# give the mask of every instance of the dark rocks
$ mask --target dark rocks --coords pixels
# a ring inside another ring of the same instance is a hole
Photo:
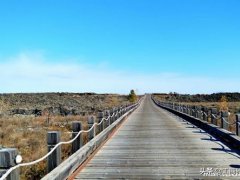
[[[55,115],[67,116],[72,115],[86,115],[90,114],[95,113],[100,110],[101,111],[105,109],[111,108],[113,106],[117,106],[122,105],[128,103],[127,96],[106,94],[82,93],[28,93],[30,94],[24,93],[19,93],[15,94],[0,94],[0,100],[7,106],[1,114],[14,115],[32,115],[36,116]]]
[[[223,93],[205,94],[194,94],[196,95],[184,94],[173,93],[167,94],[154,94],[157,95],[162,95],[166,101],[181,102],[217,102],[221,100],[222,96],[225,96],[229,102],[239,102],[240,100],[240,93],[236,93],[238,92],[234,93]]]
[[[42,111],[38,109],[22,109],[18,108],[20,109],[13,109],[10,111],[10,115],[30,115],[41,116],[42,115]]]

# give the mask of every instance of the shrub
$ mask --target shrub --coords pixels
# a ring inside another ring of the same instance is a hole
[[[227,97],[226,96],[222,96],[220,100],[219,107],[220,111],[228,111],[228,104]]]
[[[128,95],[128,100],[131,102],[136,102],[137,100],[137,95],[136,95],[134,90],[131,90],[129,96]]]

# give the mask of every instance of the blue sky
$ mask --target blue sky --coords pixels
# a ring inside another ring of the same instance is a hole
[[[175,91],[183,93],[208,93],[224,91],[239,91],[240,87],[239,81],[240,77],[239,69],[240,65],[240,1],[236,0],[84,0],[43,0],[39,1],[25,0],[10,0],[0,2],[0,92],[42,92],[57,91],[80,92],[89,91],[100,92],[126,93],[132,88],[137,89],[139,93],[150,92],[166,92]]]

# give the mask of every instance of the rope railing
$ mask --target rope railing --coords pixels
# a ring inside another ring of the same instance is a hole
[[[215,125],[219,124],[216,122],[221,119],[220,124],[221,128],[223,128],[227,130],[229,130],[229,127],[235,125],[235,134],[239,136],[240,134],[240,114],[236,114],[236,120],[232,122],[229,122],[229,116],[228,112],[226,112],[222,111],[218,113],[216,108],[208,108],[201,106],[202,107],[196,106],[187,106],[187,109],[184,104],[169,102],[161,102],[154,99],[152,95],[152,97],[153,101],[163,107],[179,112],[186,114],[189,116],[200,119],[201,120],[208,121],[209,118],[211,118],[211,123]],[[182,111],[181,109],[186,109],[186,111]],[[211,113],[208,112],[211,110]],[[202,110],[197,110],[200,109]]]
[[[220,119],[221,117],[221,115],[219,115],[211,114],[211,116],[215,119]]]
[[[203,111],[203,115],[208,116],[208,114],[207,113]]]
[[[235,122],[230,123],[223,117],[222,116],[222,120],[229,125],[233,125],[240,122],[237,121],[233,121]]]
[[[40,158],[31,162],[23,163],[18,164],[12,167],[5,172],[0,179],[0,180],[4,180],[15,170],[21,167],[31,166],[36,164],[44,160],[50,156],[54,151],[62,145],[71,144],[78,139],[80,135],[84,133],[88,133],[92,131],[95,127],[95,126],[99,127],[105,121],[110,121],[110,119],[114,117],[118,117],[119,118],[123,112],[127,112],[131,110],[138,105],[139,105],[140,101],[140,99],[137,103],[124,108],[122,108],[116,112],[112,113],[112,115],[108,115],[108,117],[103,117],[100,122],[94,122],[91,127],[87,130],[82,130],[78,132],[75,136],[75,137],[68,141],[64,141],[60,142],[55,145],[54,146],[47,154]],[[120,115],[119,117],[117,116]],[[77,132],[72,132],[75,133]]]

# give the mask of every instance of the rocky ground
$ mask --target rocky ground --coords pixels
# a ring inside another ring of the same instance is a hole
[[[125,105],[129,103],[127,96],[110,94],[78,93],[34,93],[25,94],[22,93],[18,94],[0,94],[0,114],[5,115],[29,115],[40,116],[48,114],[55,115],[60,115],[64,116],[71,115],[81,115],[92,114],[96,112],[116,106]]]
[[[157,93],[153,94],[156,95],[163,100],[175,102],[187,102],[191,103],[196,102],[216,102],[220,101],[223,96],[225,96],[227,100],[227,101],[232,102],[240,102],[240,93],[235,92],[233,93],[222,93],[204,94],[192,94],[194,95],[186,94],[180,94],[175,92],[173,93],[166,94],[162,93]]]
[[[169,101],[177,103],[185,104],[187,105],[202,106],[210,108],[216,107],[216,108],[220,109],[221,103],[221,99],[224,95],[226,98],[226,105],[231,113],[240,113],[240,93],[226,93],[206,94],[198,94],[194,95],[182,94],[173,93],[167,94],[163,94],[157,93],[153,96],[157,99],[161,101]]]

